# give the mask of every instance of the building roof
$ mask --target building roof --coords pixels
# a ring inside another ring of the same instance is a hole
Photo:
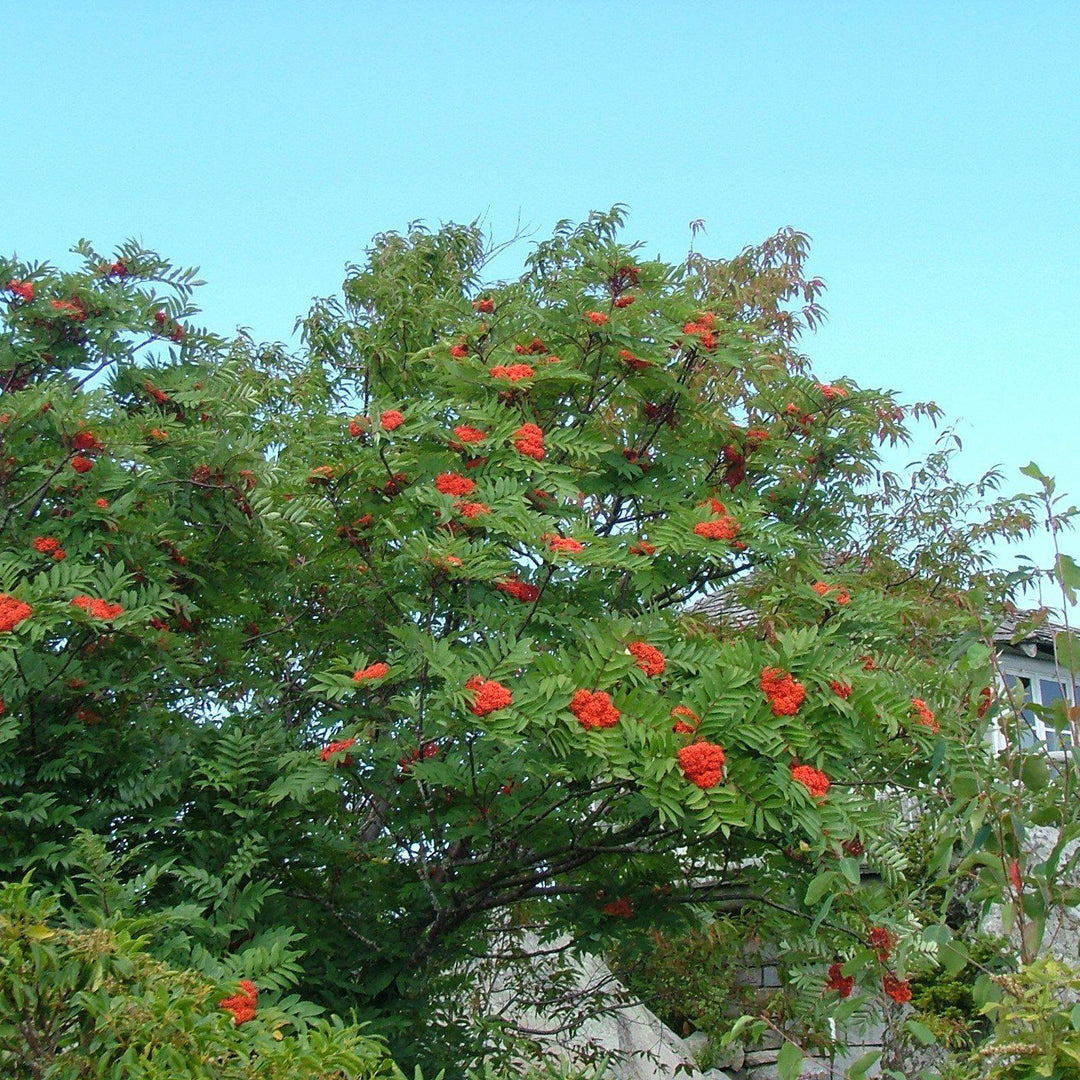
[[[757,616],[752,609],[739,600],[734,587],[735,582],[729,582],[711,593],[696,600],[686,609],[686,613],[737,629],[745,628],[756,622]],[[825,551],[818,556],[823,572],[835,572],[852,563],[856,568],[865,566],[863,556],[851,551]],[[759,575],[752,569],[736,578],[739,585],[755,582]]]
[[[687,614],[736,629],[746,628],[756,621],[756,613],[739,599],[732,587],[725,587],[717,590],[693,602],[687,609]],[[1055,635],[1069,629],[1066,625],[1048,619],[1028,629],[1020,639],[1014,642],[1018,628],[1035,614],[1037,609],[1017,611],[1006,616],[994,633],[993,640],[996,645],[1016,648],[1033,645],[1040,650],[1053,651]]]
[[[755,622],[757,617],[754,611],[741,602],[735,594],[734,590],[722,588],[694,602],[687,610],[687,614],[706,619],[713,623],[740,628],[744,628]]]
[[[996,644],[1015,646],[1029,644],[1050,651],[1054,649],[1055,635],[1069,629],[1065,625],[1047,620],[1027,630],[1020,639],[1015,641],[1018,627],[1036,613],[1032,610],[1017,612],[1007,615],[995,632],[993,638]]]

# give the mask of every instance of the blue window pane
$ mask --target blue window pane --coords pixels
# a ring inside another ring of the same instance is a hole
[[[1029,709],[1023,709],[1018,720],[1014,722],[1010,717],[1006,720],[1011,739],[1019,735],[1020,749],[1030,749],[1044,742],[1044,728]],[[1033,700],[1031,680],[1028,676],[1018,676],[1006,673],[1004,678],[1009,689],[1009,698],[1014,707],[1019,707]]]
[[[1062,691],[1062,687],[1056,680],[1040,679],[1039,684],[1042,704],[1047,706],[1051,705],[1054,701],[1063,699],[1065,696]]]
[[[1028,709],[1023,709],[1018,724],[1020,735],[1020,746],[1024,749],[1029,749],[1041,742],[1041,727],[1032,712]],[[1014,678],[1011,688],[1011,697],[1015,705],[1032,701],[1031,680],[1027,677]]]
[[[1020,734],[1020,747],[1023,749],[1029,749],[1035,746],[1039,742],[1037,722],[1030,712],[1025,711],[1022,715]]]
[[[1042,703],[1047,707],[1060,700],[1069,700],[1059,682],[1055,680],[1039,679],[1039,687]],[[1047,727],[1047,747],[1052,750],[1060,750],[1071,746],[1071,734],[1068,729],[1064,729],[1060,734]]]

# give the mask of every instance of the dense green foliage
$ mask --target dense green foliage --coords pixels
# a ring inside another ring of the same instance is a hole
[[[132,919],[110,919],[77,930],[55,925],[56,906],[22,883],[0,886],[0,1073],[10,1080],[84,1080],[122,1076],[130,1080],[336,1080],[342,1077],[401,1079],[382,1044],[353,1027],[294,1012],[295,1000],[282,1002],[240,1025],[217,1004],[237,987],[213,984],[200,972],[172,969],[151,956]]]
[[[978,767],[985,728],[977,694],[993,677],[978,615],[991,595],[985,539],[1029,530],[1028,503],[994,499],[994,477],[966,487],[948,479],[948,451],[934,455],[909,488],[881,470],[879,446],[905,439],[905,412],[888,393],[818,380],[796,347],[801,326],[819,319],[820,282],[805,277],[806,238],[789,230],[731,260],[663,264],[620,242],[615,211],[538,244],[519,280],[484,285],[485,240],[472,226],[380,236],[337,298],[314,304],[296,354],[239,337],[229,343],[191,326],[193,276],[131,246],[110,262],[84,246],[78,271],[3,262],[0,281],[11,281],[0,336],[0,590],[11,625],[0,631],[0,875],[63,891],[75,874],[79,829],[97,835],[144,885],[139,910],[162,915],[151,945],[163,963],[256,983],[269,1003],[288,990],[335,1013],[375,1020],[401,1064],[456,1068],[485,1050],[457,1027],[433,1041],[435,979],[477,949],[499,913],[526,905],[545,927],[593,949],[633,928],[682,926],[733,885],[769,909],[803,1008],[842,1014],[868,1005],[822,996],[820,964],[838,961],[871,997],[931,960],[934,949],[909,907],[898,817],[884,792],[905,792],[951,806],[953,778]],[[749,615],[716,621],[686,615],[690,602],[721,589]],[[868,935],[877,926],[894,941],[885,958]]]

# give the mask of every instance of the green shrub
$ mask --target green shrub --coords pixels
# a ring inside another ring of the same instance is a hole
[[[129,918],[113,924],[68,929],[56,924],[57,905],[25,882],[0,886],[0,1074],[7,1080],[84,1080],[119,1077],[129,1080],[333,1080],[401,1077],[380,1041],[338,1018],[318,1019],[309,1005],[289,999],[271,1005],[260,1002],[254,1019],[240,1024],[219,1003],[238,987],[215,984],[198,972],[174,969],[152,958]]]

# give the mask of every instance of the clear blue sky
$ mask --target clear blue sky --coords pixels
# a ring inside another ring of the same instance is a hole
[[[957,422],[969,475],[1000,461],[1011,470],[1033,458],[1080,499],[1080,364],[1076,363],[1080,255],[1080,5],[1072,3],[915,2],[679,3],[338,2],[26,4],[0,0],[2,70],[0,247],[23,257],[59,260],[80,235],[104,247],[131,235],[204,273],[206,322],[222,333],[244,323],[260,338],[285,338],[312,295],[333,292],[374,233],[420,218],[433,223],[484,216],[498,237],[510,234],[519,218],[542,235],[554,221],[625,201],[632,211],[630,234],[667,258],[686,253],[689,220],[705,218],[707,252],[727,255],[789,223],[814,236],[812,271],[827,279],[830,322],[806,344],[821,373],[938,401]]]

